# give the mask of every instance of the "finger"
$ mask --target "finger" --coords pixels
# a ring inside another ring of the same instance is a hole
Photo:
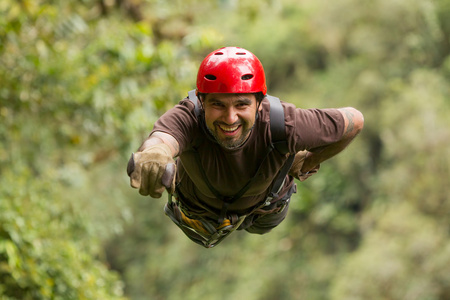
[[[150,191],[150,197],[155,198],[161,198],[162,194],[163,193],[165,188],[163,187],[160,188],[156,190]]]
[[[155,171],[155,164],[148,162],[147,163],[143,163],[141,166],[141,179],[139,189],[139,193],[144,196],[150,195],[149,194],[149,192],[151,188],[152,182],[154,179],[152,178]]]
[[[149,195],[154,198],[160,198],[164,190],[164,186],[162,184],[161,179],[164,169],[157,163],[147,163],[143,165],[141,185],[139,190],[140,194],[145,196]]]
[[[174,182],[176,171],[176,167],[174,163],[170,163],[166,165],[165,171],[162,177],[162,180],[161,180],[164,187],[168,189],[169,192],[171,192]]]
[[[152,169],[151,175],[149,177],[149,187],[148,194],[153,198],[160,198],[165,189],[162,183],[161,179],[165,170],[160,164],[153,164]]]

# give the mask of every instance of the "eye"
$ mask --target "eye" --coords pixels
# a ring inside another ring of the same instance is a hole
[[[245,102],[241,102],[241,103],[236,104],[236,107],[240,109],[244,109],[250,106],[250,104]]]

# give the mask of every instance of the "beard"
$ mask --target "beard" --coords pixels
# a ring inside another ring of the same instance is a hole
[[[238,148],[243,144],[244,144],[248,137],[249,137],[250,133],[254,127],[254,123],[250,128],[248,123],[246,122],[241,122],[240,124],[242,132],[241,133],[238,137],[219,137],[218,130],[220,130],[218,124],[214,123],[214,129],[212,129],[208,126],[206,126],[206,127],[208,131],[214,138],[217,143],[221,146],[226,149],[231,150]]]

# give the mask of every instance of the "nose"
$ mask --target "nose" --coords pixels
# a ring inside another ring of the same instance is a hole
[[[239,119],[238,115],[236,111],[232,105],[231,107],[227,108],[225,112],[224,113],[224,122],[229,125],[231,125],[237,122]]]

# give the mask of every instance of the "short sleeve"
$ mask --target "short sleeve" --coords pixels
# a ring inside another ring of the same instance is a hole
[[[189,99],[184,99],[178,104],[169,110],[160,117],[155,123],[151,133],[158,131],[163,132],[169,134],[175,138],[179,144],[180,148],[180,152],[186,149],[191,142],[193,137],[198,129],[198,122],[194,112],[194,105]]]
[[[303,150],[310,150],[328,145],[339,141],[343,135],[345,124],[344,118],[338,109],[306,109],[296,108],[292,104],[287,104],[285,107],[286,130],[288,138],[289,147],[296,152]]]

